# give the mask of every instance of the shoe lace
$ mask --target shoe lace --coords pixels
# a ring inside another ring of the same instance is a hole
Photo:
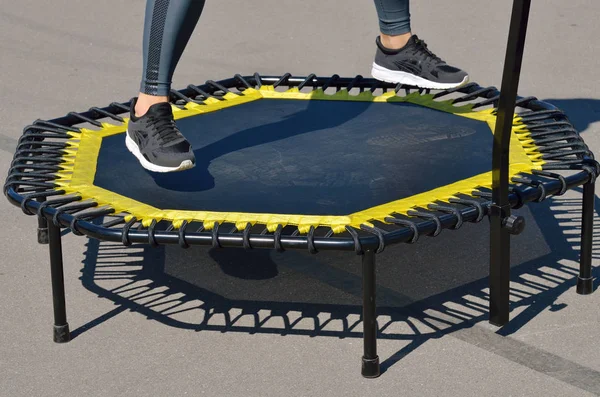
[[[170,118],[153,118],[153,123],[155,128],[152,136],[154,137],[163,145],[175,144],[183,141],[183,137],[177,128],[174,120]]]
[[[415,49],[414,53],[415,55],[420,53],[425,55],[426,59],[428,59],[439,62],[444,62],[442,59],[435,54],[429,49],[427,44],[424,40],[416,38],[415,43]]]

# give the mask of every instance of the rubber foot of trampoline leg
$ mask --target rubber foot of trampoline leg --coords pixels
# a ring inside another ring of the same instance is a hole
[[[587,295],[592,293],[593,291],[593,278],[584,278],[578,277],[577,284],[577,293],[581,295]]]
[[[380,367],[379,356],[374,359],[367,359],[363,357],[362,360],[362,376],[366,378],[376,378],[380,376]]]
[[[54,331],[53,336],[54,342],[59,343],[65,343],[70,341],[71,337],[68,323],[60,326],[54,325]]]
[[[48,230],[47,228],[38,228],[37,231],[37,239],[39,244],[47,244],[49,243]]]

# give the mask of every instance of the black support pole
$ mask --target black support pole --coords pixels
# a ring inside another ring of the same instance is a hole
[[[580,264],[580,272],[577,283],[577,293],[584,295],[591,294],[593,290],[592,263],[593,223],[594,219],[595,183],[593,180],[584,185],[583,190],[583,203],[582,220],[581,241]]]
[[[49,245],[51,272],[54,317],[54,330],[53,337],[55,343],[62,343],[70,341],[70,333],[66,313],[65,290],[64,284],[63,265],[61,238],[61,232],[60,228],[54,225],[52,221],[47,223],[48,229]]]
[[[43,216],[38,216],[38,224],[37,235],[38,243],[41,244],[48,244],[48,232],[47,219]],[[45,198],[38,198],[37,201],[41,203],[45,202]]]
[[[375,253],[371,250],[364,252],[362,259],[363,281],[363,311],[364,345],[364,354],[362,358],[362,375],[367,378],[377,378],[380,374],[380,367],[379,358],[377,354],[377,332],[376,309],[376,284],[375,261]]]
[[[492,202],[490,214],[490,224],[491,230],[490,247],[490,322],[495,325],[501,326],[507,323],[509,319],[510,242],[510,231],[507,227],[507,222],[511,221],[511,207],[509,201],[509,147],[523,54],[531,0],[515,0],[513,6],[499,102],[497,120],[494,136],[492,167]]]

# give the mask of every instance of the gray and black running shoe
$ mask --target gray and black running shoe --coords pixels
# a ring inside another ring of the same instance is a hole
[[[375,79],[387,82],[432,89],[448,89],[460,86],[468,82],[469,78],[467,73],[455,67],[449,65],[429,50],[426,43],[413,34],[405,46],[398,50],[392,50],[383,46],[378,36],[376,42],[378,47],[372,69],[372,75]]]
[[[155,172],[167,172],[180,171],[192,168],[195,164],[195,157],[191,145],[180,132],[175,123],[170,103],[160,103],[151,106],[145,115],[136,118],[134,110],[136,101],[135,97],[131,103],[131,112],[126,135],[126,146],[146,169]]]

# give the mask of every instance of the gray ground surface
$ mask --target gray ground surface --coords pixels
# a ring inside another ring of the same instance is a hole
[[[66,346],[51,343],[51,299],[46,247],[35,245],[35,221],[1,199],[0,262],[0,396],[167,395],[260,396],[364,395],[399,396],[476,396],[497,394],[516,396],[600,396],[599,314],[600,294],[582,297],[575,294],[579,190],[567,195],[521,211],[529,220],[529,229],[515,240],[512,322],[500,332],[486,322],[487,227],[483,223],[415,245],[387,249],[379,263],[382,336],[379,349],[385,373],[376,381],[360,378],[361,324],[355,325],[360,311],[360,269],[354,256],[224,252],[170,247],[153,250],[143,247],[129,249],[66,235],[64,245],[68,314],[76,338]],[[140,47],[144,1],[0,0],[0,52],[2,60],[0,122],[0,169],[7,170],[22,127],[38,118],[50,118],[133,96],[138,86],[141,58]],[[369,73],[377,27],[372,1],[345,0],[307,1],[270,0],[250,1],[211,1],[175,76],[175,87],[229,77],[235,73],[352,75]],[[600,84],[597,77],[600,2],[589,0],[534,2],[519,93],[550,100],[567,111],[591,147],[600,154]],[[510,1],[433,0],[413,2],[413,28],[442,56],[463,67],[482,85],[499,85],[510,11]],[[263,270],[259,279],[244,278],[232,263],[240,261]],[[244,316],[233,325],[226,323],[226,317]],[[216,314],[205,323],[205,308]],[[597,241],[593,259],[598,266]]]

